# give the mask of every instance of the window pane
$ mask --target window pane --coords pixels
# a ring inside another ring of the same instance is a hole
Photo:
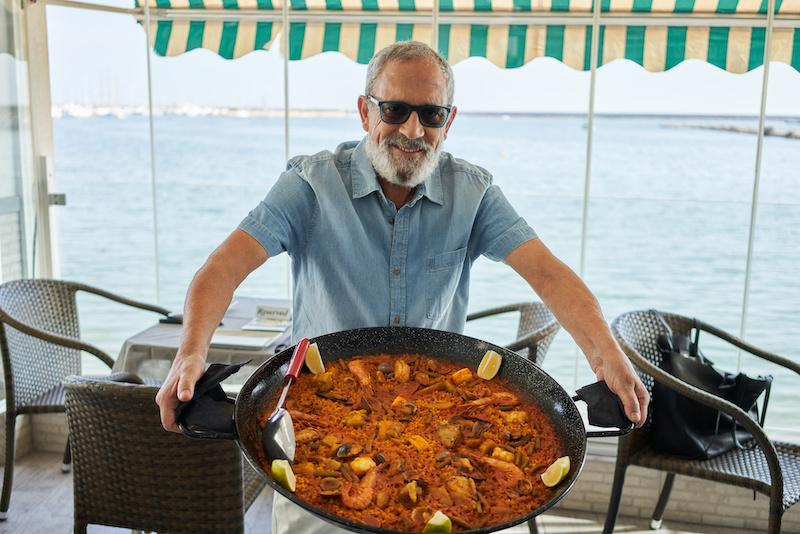
[[[55,112],[54,125],[56,191],[67,194],[67,206],[58,209],[61,278],[87,283],[134,299],[155,302],[155,287],[148,130],[146,111],[146,66],[144,33],[131,16],[48,6],[48,29],[52,98]],[[123,340],[152,323],[153,315],[97,298],[86,298],[79,301],[83,338],[113,355],[118,354]],[[89,373],[107,372],[107,368],[96,359],[86,356],[83,371]]]
[[[626,311],[653,308],[702,319],[731,332],[738,332],[744,276],[750,199],[755,163],[755,136],[708,129],[720,127],[757,128],[760,85],[759,73],[730,74],[708,64],[689,60],[664,73],[653,74],[624,59],[598,70],[598,115],[596,119],[587,256],[587,280],[596,289],[608,319]],[[726,369],[736,370],[735,352],[713,344],[707,336],[702,345],[707,355]],[[608,116],[623,111],[657,116]]]
[[[339,53],[328,52],[299,61],[292,61],[289,66],[290,116],[290,156],[314,154],[323,150],[334,151],[338,144],[347,141],[359,140],[366,134],[362,129],[357,109],[357,99],[364,91],[366,72],[366,65],[356,63]],[[318,91],[323,84],[326,90]]]
[[[284,168],[284,150],[282,61],[278,55],[267,51],[254,52],[235,60],[227,60],[208,50],[198,49],[176,57],[153,56],[154,105],[159,109],[155,124],[156,177],[158,196],[160,274],[163,303],[173,309],[181,309],[191,279],[210,254],[257,204]],[[270,261],[250,276],[236,292],[240,295],[284,298],[287,294],[286,264],[283,259]]]
[[[25,217],[25,213],[30,211],[33,174],[30,117],[30,106],[27,89],[28,72],[25,51],[21,45],[26,41],[18,5],[13,2],[0,2],[0,283],[30,275],[31,254],[29,244],[32,240],[32,217]],[[0,392],[0,399],[6,398],[4,386]],[[4,382],[0,376],[0,386]]]
[[[800,139],[766,135],[764,139],[758,209],[755,231],[749,302],[747,313],[746,339],[760,348],[800,362],[800,348],[796,342],[797,326],[800,322],[800,282],[796,276],[800,271],[800,193],[797,170],[800,166]],[[794,373],[743,353],[743,369],[749,374],[773,374],[775,378],[773,393],[768,410],[767,425],[774,428],[787,438],[798,439],[796,406],[798,376]],[[800,110],[797,105],[797,96],[800,92],[800,73],[784,63],[772,62],[770,68],[766,126],[781,131],[793,131],[800,136]]]
[[[589,74],[573,70],[551,59],[537,59],[517,69],[499,69],[484,59],[472,58],[456,65],[455,103],[460,109],[444,148],[454,155],[486,168],[514,207],[552,251],[575,270],[579,269],[580,236],[586,138],[585,124],[589,90]],[[505,264],[481,258],[475,264],[471,275],[470,312],[517,302],[539,300],[533,290]],[[562,331],[556,337],[547,354],[543,367],[569,389],[573,386],[576,349],[569,335]],[[517,331],[517,316],[482,319],[468,325],[466,333],[501,344],[513,342]]]
[[[33,167],[29,118],[30,111],[27,92],[27,68],[23,48],[24,38],[18,9],[14,3],[4,2],[0,5],[0,230],[0,280],[5,281],[27,276],[29,271],[30,255],[25,243],[26,225],[30,227],[30,221],[25,221],[23,215],[23,204],[31,202],[26,193],[31,190]],[[29,227],[26,234],[32,235]]]

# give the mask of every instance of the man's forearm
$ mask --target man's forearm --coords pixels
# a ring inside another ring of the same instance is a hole
[[[539,295],[561,324],[570,334],[587,357],[593,370],[596,368],[599,359],[606,355],[618,353],[619,349],[609,330],[598,302],[586,285],[571,269],[559,261],[546,276],[551,280],[537,289]]]
[[[557,258],[539,240],[532,240],[512,252],[506,260],[532,287],[552,312],[560,323],[570,334],[586,356],[593,370],[604,356],[621,354],[619,347],[611,335],[598,303],[588,288],[571,269]]]
[[[269,258],[266,252],[256,240],[238,228],[214,251],[196,274],[189,287],[184,307],[183,333],[177,357],[192,356],[198,355],[205,359],[212,335],[230,304],[234,291],[250,273],[265,262]]]
[[[196,274],[189,287],[184,307],[183,331],[178,356],[201,355],[205,358],[212,336],[215,330],[230,304],[234,292],[238,284],[224,275],[219,267],[214,266],[212,262],[207,262]]]

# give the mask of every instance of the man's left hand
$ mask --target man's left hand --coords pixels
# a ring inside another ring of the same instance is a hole
[[[649,393],[634,370],[631,363],[619,349],[613,354],[609,354],[595,360],[597,364],[593,367],[598,380],[604,380],[612,391],[621,399],[627,417],[640,428],[646,421],[650,399]]]

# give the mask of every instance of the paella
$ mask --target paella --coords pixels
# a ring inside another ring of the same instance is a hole
[[[463,531],[506,522],[538,508],[552,498],[554,487],[570,469],[554,426],[542,410],[503,379],[494,376],[500,363],[499,355],[487,353],[477,370],[427,355],[411,354],[375,355],[347,358],[323,364],[315,346],[306,358],[310,373],[302,373],[290,392],[285,404],[294,421],[296,445],[294,462],[271,461],[262,454],[259,459],[266,471],[303,501],[322,510],[364,525],[399,531]],[[262,427],[272,411],[266,409],[259,418]]]

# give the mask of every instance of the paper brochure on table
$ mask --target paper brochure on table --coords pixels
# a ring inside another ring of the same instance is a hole
[[[213,335],[211,341],[211,345],[215,347],[247,348],[258,349],[264,348],[273,342],[274,339],[280,335],[280,332],[260,333],[254,336],[253,333],[234,330],[228,330],[218,329]]]
[[[276,348],[282,345],[287,346],[292,343],[290,339],[291,335],[290,329],[283,332],[261,332],[234,330],[219,328],[214,333],[211,340],[211,346],[218,348],[240,348],[257,350],[261,349]]]
[[[258,305],[256,311],[255,316],[252,320],[241,327],[244,330],[267,332],[283,332],[291,325],[291,308],[283,306]]]

